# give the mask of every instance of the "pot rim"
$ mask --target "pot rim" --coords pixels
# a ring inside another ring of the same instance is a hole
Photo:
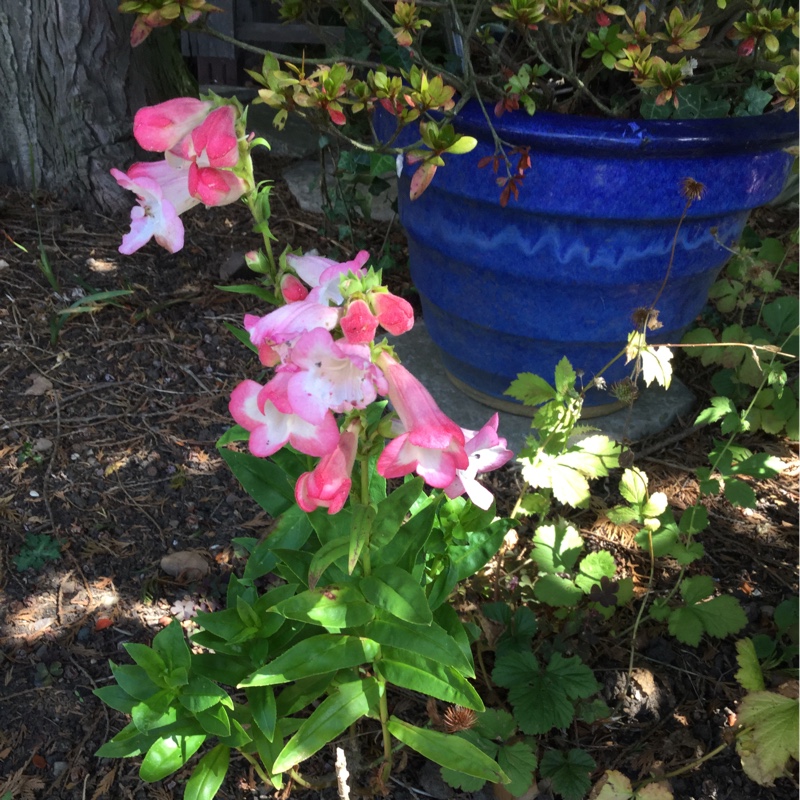
[[[527,146],[537,149],[567,149],[588,152],[613,152],[618,155],[643,156],[681,155],[771,151],[790,146],[798,141],[798,112],[777,110],[760,116],[689,120],[614,119],[538,111],[532,116],[521,110],[494,119],[491,107],[486,107],[498,136],[511,144]],[[483,138],[488,137],[488,126],[479,102],[471,98],[454,118],[454,127],[461,133]]]

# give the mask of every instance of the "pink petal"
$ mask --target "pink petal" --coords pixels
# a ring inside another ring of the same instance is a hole
[[[226,104],[209,113],[203,122],[193,130],[191,136],[195,151],[198,155],[198,159],[208,161],[202,166],[221,167],[233,167],[238,163],[239,159],[238,139],[235,128],[236,113],[234,107]]]
[[[172,148],[194,128],[201,124],[208,114],[212,106],[210,102],[188,97],[172,99],[156,105],[139,109],[134,118],[134,135],[138,143],[146,150],[163,152]]]

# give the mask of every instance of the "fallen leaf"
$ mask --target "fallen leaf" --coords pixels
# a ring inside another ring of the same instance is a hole
[[[160,565],[162,570],[169,575],[188,582],[198,580],[208,574],[210,570],[209,564],[203,556],[194,551],[180,551],[164,556],[161,560]]]
[[[39,769],[45,769],[47,766],[47,761],[43,756],[39,754],[35,754],[32,758],[32,762],[35,767]]]
[[[53,384],[41,374],[36,374],[32,380],[32,385],[23,393],[24,395],[41,396],[45,394],[53,389]]]
[[[103,630],[113,625],[113,621],[109,618],[105,617],[101,617],[96,620],[94,628],[95,632]]]

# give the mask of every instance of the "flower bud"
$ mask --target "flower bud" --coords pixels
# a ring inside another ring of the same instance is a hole
[[[309,293],[308,288],[302,283],[298,277],[290,273],[283,275],[280,281],[280,291],[286,303],[293,303],[305,300]]]
[[[376,292],[370,296],[370,301],[381,326],[392,335],[400,335],[408,331],[413,327],[414,319],[413,307],[405,300],[389,292]]]
[[[347,341],[353,344],[362,344],[371,342],[374,338],[378,323],[378,319],[371,311],[367,303],[363,300],[358,299],[350,302],[345,315],[340,322],[342,330]]]

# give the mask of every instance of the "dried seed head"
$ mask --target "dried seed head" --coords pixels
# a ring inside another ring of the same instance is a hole
[[[611,395],[626,405],[632,405],[638,396],[639,392],[637,387],[630,379],[626,378],[614,384],[610,389]]]
[[[706,188],[704,184],[690,177],[686,177],[683,181],[681,189],[681,193],[687,200],[692,201],[702,200],[706,190]]]
[[[444,713],[444,728],[449,733],[454,733],[472,728],[477,723],[477,717],[474,711],[460,706],[449,706]]]
[[[641,330],[645,327],[649,330],[654,331],[664,326],[658,319],[659,313],[658,309],[639,307],[632,313],[632,320],[637,330]]]

